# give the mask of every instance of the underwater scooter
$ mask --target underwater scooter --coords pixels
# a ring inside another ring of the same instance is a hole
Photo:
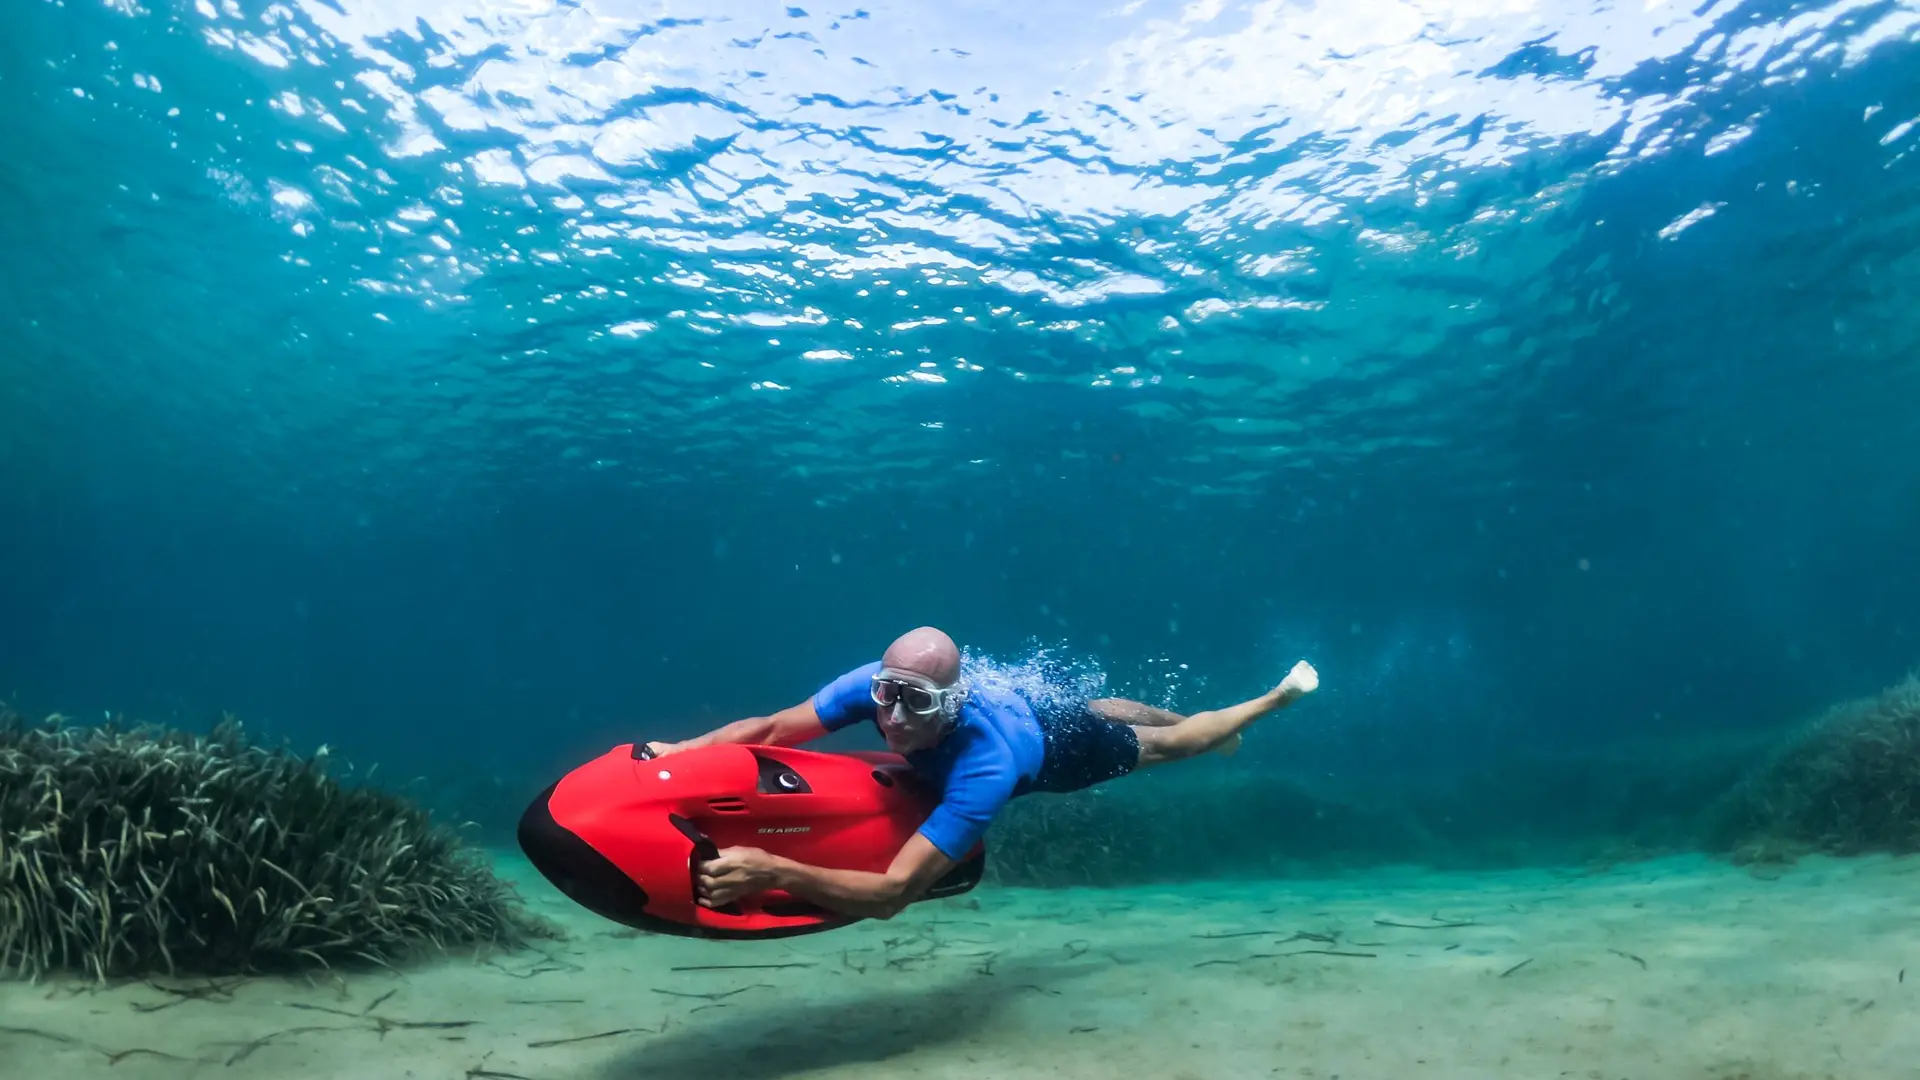
[[[518,828],[518,843],[534,866],[564,894],[591,912],[636,929],[681,936],[723,939],[775,938],[831,930],[861,920],[772,889],[712,910],[697,903],[698,866],[728,846],[753,846],[799,862],[830,868],[884,873],[900,847],[928,817],[938,800],[900,755],[873,751],[827,752],[772,746],[725,744],[684,751],[660,759],[644,742],[623,744],[583,764],[543,790],[524,813]],[[985,870],[983,841],[918,899],[948,898],[972,890]]]

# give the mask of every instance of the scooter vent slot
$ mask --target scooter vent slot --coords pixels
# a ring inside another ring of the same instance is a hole
[[[736,797],[723,797],[708,799],[708,806],[716,812],[727,813],[740,813],[745,812],[747,808],[744,800]]]

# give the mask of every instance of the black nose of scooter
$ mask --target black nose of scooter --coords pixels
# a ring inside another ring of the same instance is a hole
[[[555,819],[549,801],[557,783],[540,793],[523,814],[517,830],[518,843],[530,862],[547,880],[576,903],[605,918],[636,928],[648,928],[654,921],[644,910],[649,900],[646,891],[585,840]]]

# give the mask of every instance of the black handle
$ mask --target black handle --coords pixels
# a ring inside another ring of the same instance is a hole
[[[696,862],[718,858],[718,849],[714,841],[689,820],[677,814],[669,813],[669,822],[693,843],[694,847],[693,855]]]
[[[698,868],[700,863],[717,858],[719,853],[715,842],[689,820],[677,814],[670,813],[668,817],[670,823],[694,844],[689,863],[689,872],[694,878],[694,892],[698,891]],[[737,901],[714,909],[722,914],[735,915],[743,914]]]
[[[641,761],[655,759],[658,755],[647,741],[635,741],[630,755],[632,759]]]

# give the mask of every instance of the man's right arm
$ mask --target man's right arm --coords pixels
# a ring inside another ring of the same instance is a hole
[[[699,736],[678,743],[650,742],[657,756],[719,744],[734,744],[792,746],[825,736],[827,730],[816,711],[813,699],[809,699],[765,717],[755,717],[738,720]]]

